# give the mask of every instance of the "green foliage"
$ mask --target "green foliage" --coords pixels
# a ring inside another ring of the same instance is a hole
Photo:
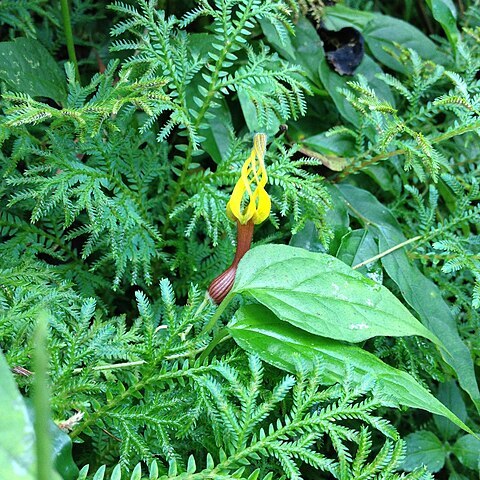
[[[3,136],[15,145],[24,125],[49,124],[43,136],[26,137],[21,149],[12,151],[6,184],[16,192],[10,205],[36,203],[29,219],[36,222],[63,215],[61,238],[81,245],[81,257],[90,261],[93,269],[113,267],[113,284],[116,289],[125,276],[133,284],[142,280],[151,285],[152,270],[167,272],[182,267],[181,275],[192,275],[197,265],[184,265],[183,251],[191,258],[191,248],[179,240],[185,232],[197,249],[194,257],[212,255],[212,244],[205,244],[193,235],[200,218],[206,223],[206,231],[215,246],[219,241],[219,231],[231,230],[224,209],[229,187],[236,181],[236,174],[232,167],[244,162],[244,143],[235,143],[224,163],[213,171],[199,145],[205,140],[201,133],[210,129],[209,122],[222,99],[233,92],[243,92],[256,106],[261,129],[269,129],[274,117],[283,121],[304,111],[305,105],[303,95],[308,88],[298,69],[281,61],[263,46],[257,48],[246,41],[256,21],[267,16],[291,28],[282,2],[246,3],[241,17],[233,16],[231,4],[208,5],[179,21],[155,9],[155,2],[143,2],[139,11],[126,5],[114,4],[112,8],[133,17],[113,29],[114,36],[127,31],[137,36],[140,28],[142,41],[135,43],[123,39],[114,44],[114,50],[135,48],[135,55],[126,60],[119,71],[112,62],[103,74],[96,74],[87,86],[82,87],[75,81],[72,65],[66,64],[69,93],[65,108],[59,109],[33,99],[22,90],[4,95],[6,110]],[[271,154],[271,177],[277,188],[277,207],[283,217],[293,212],[292,230],[298,229],[309,215],[317,217],[318,207],[324,211],[329,201],[318,176],[309,175],[302,168],[310,160],[289,162],[294,150],[288,151],[279,146]],[[215,34],[187,34],[184,29],[196,16],[204,14],[214,16]],[[162,141],[177,127],[187,135],[187,144],[178,136],[176,148],[183,155],[173,154]],[[198,49],[198,41],[219,46],[218,56]],[[241,68],[232,69],[237,56],[245,53],[247,61]],[[26,160],[28,168],[19,174],[14,165]],[[258,104],[257,89],[261,83],[265,103]],[[156,142],[150,130],[161,120]],[[189,88],[193,80],[200,85],[195,96]],[[305,180],[305,190],[299,188],[298,179]],[[316,225],[324,231],[321,218],[316,218]],[[143,110],[148,117],[139,116],[138,110]],[[162,246],[170,252],[162,254]]]
[[[0,112],[0,345],[11,371],[0,361],[0,393],[7,407],[0,414],[0,477],[11,476],[12,458],[25,467],[25,480],[33,476],[35,447],[45,476],[50,474],[50,456],[64,480],[78,476],[69,454],[71,438],[80,479],[315,479],[428,480],[435,474],[460,480],[477,471],[480,398],[475,372],[480,360],[480,301],[478,149],[480,11],[476,2],[441,0],[390,2],[258,0],[114,1],[73,0],[69,3],[80,76],[67,60],[60,5],[42,0],[0,1]],[[203,294],[208,286],[233,260],[237,226],[227,218],[225,207],[251,149],[254,132],[267,133],[265,161],[272,211],[268,222],[254,228],[254,247],[239,263],[233,290],[218,308]],[[365,56],[353,77],[338,75],[328,64],[317,27],[337,30],[353,26],[363,34]],[[36,442],[21,396],[35,398]],[[48,317],[46,349],[38,346],[37,320]],[[51,394],[49,406],[44,372],[48,357]],[[49,408],[56,426],[46,427]]]

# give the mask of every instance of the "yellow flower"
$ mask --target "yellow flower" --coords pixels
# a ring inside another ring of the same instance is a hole
[[[245,162],[241,171],[241,176],[235,186],[226,208],[228,217],[232,220],[244,225],[251,220],[255,224],[260,224],[269,216],[271,208],[271,200],[264,188],[268,180],[264,161],[266,146],[266,135],[262,133],[254,135],[253,148],[249,157]],[[247,195],[245,201],[249,203],[242,209],[242,204],[245,194]]]

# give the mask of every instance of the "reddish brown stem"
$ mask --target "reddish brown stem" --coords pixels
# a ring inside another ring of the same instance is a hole
[[[220,304],[222,301],[232,288],[235,278],[237,268],[240,261],[245,254],[250,248],[253,235],[254,226],[253,222],[250,221],[245,224],[237,223],[237,244],[235,256],[230,267],[212,281],[208,289],[208,293],[210,297],[216,304]]]

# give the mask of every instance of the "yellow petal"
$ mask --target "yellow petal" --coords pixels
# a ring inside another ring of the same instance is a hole
[[[257,187],[256,193],[258,192],[257,197],[258,195],[258,203],[257,208],[255,213],[252,217],[253,222],[256,224],[260,224],[269,217],[271,208],[271,201],[269,196],[267,192],[261,187]]]
[[[257,224],[262,222],[269,216],[271,205],[270,198],[264,188],[268,179],[264,162],[264,158],[266,149],[266,134],[256,134],[254,137],[254,145],[249,157],[242,166],[241,175],[235,186],[226,208],[228,217],[232,220],[238,220],[241,224],[245,224],[251,219]],[[242,202],[246,193],[248,203],[242,211]]]

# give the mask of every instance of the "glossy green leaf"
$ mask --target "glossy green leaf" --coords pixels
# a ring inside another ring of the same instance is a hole
[[[480,410],[480,394],[475,376],[474,367],[469,350],[460,338],[455,320],[449,307],[442,298],[439,288],[422,274],[409,260],[404,249],[399,249],[382,258],[382,263],[388,275],[397,284],[404,299],[418,314],[423,324],[439,338],[447,352],[443,352],[445,361],[455,370],[461,387],[468,393]],[[367,191],[348,185],[338,186],[353,216],[357,217],[379,240],[379,251],[385,251],[401,243],[406,240],[398,223],[389,210]]]
[[[332,30],[339,30],[345,27],[350,27],[352,26],[360,30],[362,30],[374,19],[377,14],[367,11],[356,10],[340,4],[338,4],[332,7],[326,7],[324,19],[325,27]]]
[[[455,455],[464,466],[471,469],[478,470],[480,467],[480,440],[472,435],[465,435],[457,440],[457,441],[453,447],[452,450]]]
[[[319,84],[318,68],[324,57],[322,43],[318,34],[310,21],[303,17],[300,17],[295,26],[295,35],[287,38],[286,42],[282,42],[277,33],[273,28],[268,20],[262,20],[261,25],[267,39],[282,56],[290,62],[300,65],[310,80],[315,84]]]
[[[455,381],[451,380],[450,381],[440,384],[438,393],[437,394],[437,398],[463,421],[465,422],[467,418],[467,412],[465,404],[461,395],[461,392]],[[458,432],[458,427],[448,420],[443,417],[435,416],[434,419],[436,425],[442,437],[447,440],[453,438]]]
[[[380,99],[385,100],[394,106],[395,101],[390,89],[385,83],[377,78],[376,75],[383,72],[378,64],[373,61],[371,57],[365,55],[364,59],[355,72],[355,76],[351,77],[345,76],[341,76],[330,68],[325,58],[320,62],[319,72],[322,83],[332,98],[339,112],[343,117],[354,125],[358,125],[359,121],[359,114],[350,103],[346,100],[345,96],[341,93],[341,89],[348,88],[347,82],[354,81],[359,74],[365,77],[369,85],[375,92]]]
[[[18,38],[13,41],[0,43],[0,79],[4,81],[12,91],[23,93],[35,97],[49,97],[60,104],[66,100],[66,83],[65,76],[55,60],[45,48],[37,40],[29,38]]]
[[[25,405],[3,355],[0,351],[0,474],[0,478],[20,480],[33,480],[35,469],[34,429]]]
[[[375,336],[397,336],[420,335],[433,341],[439,341],[419,321],[415,319],[396,297],[385,288],[352,269],[341,261],[330,255],[310,252],[302,249],[284,245],[266,245],[256,247],[249,251],[240,262],[231,295],[240,294],[248,295],[269,308],[281,319],[311,333],[349,342],[359,342]]]
[[[336,257],[348,265],[353,267],[363,262],[368,260],[378,254],[378,246],[372,233],[365,229],[358,229],[350,232],[343,237],[339,248]]]
[[[256,132],[261,131],[265,132],[268,136],[272,136],[277,133],[280,125],[280,122],[276,116],[274,118],[270,118],[269,124],[269,128],[266,128],[265,121],[264,119],[258,117],[257,111],[254,102],[244,90],[240,89],[238,91],[238,97],[245,121],[250,132]],[[261,92],[272,94],[272,86],[265,83],[263,84],[258,83],[255,87],[260,96]]]
[[[265,36],[269,43],[280,53],[287,59],[294,62],[296,56],[295,53],[290,36],[286,35],[282,38],[274,24],[267,18],[261,18],[259,21],[260,25]]]
[[[351,135],[343,134],[336,134],[328,135],[324,132],[301,140],[301,144],[309,148],[325,155],[333,155],[345,157],[350,157],[354,155],[355,147],[355,142]]]
[[[338,200],[337,196],[331,196],[331,206],[327,212],[324,219],[326,225],[333,234],[328,246],[328,253],[334,254],[337,250],[340,244],[342,238],[349,230],[349,219],[347,211],[343,202]],[[306,249],[313,252],[327,253],[324,246],[320,240],[320,236],[312,221],[307,221],[305,227],[291,238],[290,245]],[[330,194],[331,187],[327,185],[327,189]],[[332,192],[337,192],[334,188]]]
[[[426,466],[429,471],[433,473],[440,471],[443,467],[445,462],[445,450],[444,446],[437,436],[431,432],[427,431],[420,431],[409,435],[405,438],[407,449],[406,456],[402,468],[407,471],[412,471],[419,467]]]
[[[448,480],[469,480],[468,477],[465,476],[456,472],[453,472],[449,475]]]
[[[326,8],[325,23],[326,27],[337,30],[347,26],[354,26],[360,30],[370,51],[376,59],[391,69],[401,72],[405,72],[405,66],[395,58],[400,52],[399,47],[414,49],[424,60],[431,60],[437,63],[446,64],[448,60],[430,39],[418,29],[412,25],[400,19],[377,13],[365,12],[348,8],[341,5]]]
[[[452,47],[455,49],[459,39],[460,34],[457,25],[457,10],[452,0],[425,0],[432,13],[434,18],[439,22],[446,34]]]
[[[60,429],[53,420],[49,420],[49,436],[51,440],[52,456],[55,469],[61,476],[63,480],[76,480],[79,474],[79,470],[74,461],[72,455],[72,442],[68,434]],[[30,421],[34,423],[35,414],[32,402],[27,398],[25,402]]]
[[[314,335],[281,321],[268,309],[260,305],[245,305],[236,312],[234,321],[228,328],[230,333],[240,347],[249,352],[256,353],[265,361],[281,369],[294,373],[295,365],[299,358],[313,365],[314,361],[319,360],[323,368],[324,382],[328,384],[339,382],[344,378],[347,366],[351,366],[360,380],[366,375],[370,375],[376,380],[377,386],[397,404],[417,408],[448,417],[462,428],[469,432],[468,427],[422,386],[411,376],[386,364],[372,354],[358,347],[345,344],[341,342]]]
[[[212,111],[213,116],[207,120],[208,124],[208,128],[202,130],[202,135],[206,138],[201,143],[202,148],[211,156],[214,161],[218,164],[225,160],[229,151],[231,139],[231,128],[232,122],[231,113],[224,99],[219,106]]]
[[[294,235],[292,237],[289,244],[294,247],[304,248],[310,251],[315,252],[325,253],[325,248],[319,238],[318,232],[313,222],[307,221],[304,228],[300,231]]]
[[[376,15],[374,19],[369,23],[363,31],[367,45],[375,58],[388,67],[399,72],[406,72],[405,66],[395,57],[400,53],[400,48],[415,50],[423,60],[430,60],[442,64],[446,64],[446,59],[439,51],[435,44],[425,35],[418,29],[406,22],[392,17],[381,15]]]

